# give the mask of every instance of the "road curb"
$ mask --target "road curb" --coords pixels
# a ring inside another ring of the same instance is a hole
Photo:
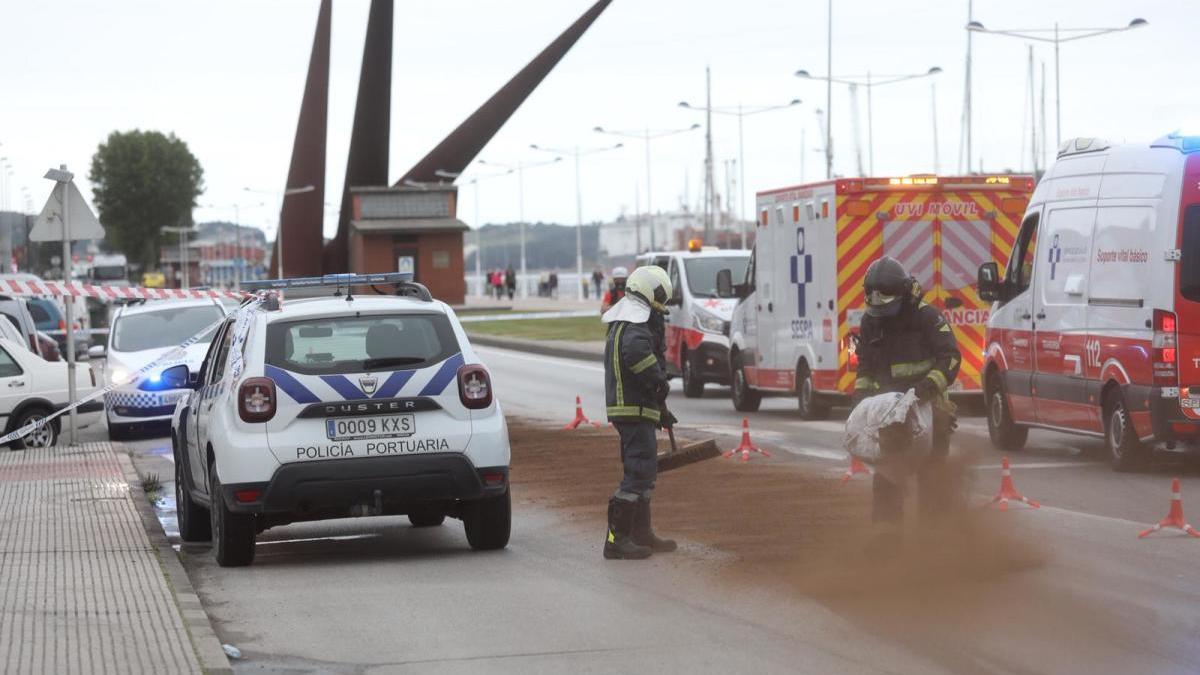
[[[138,494],[141,479],[134,467],[127,448],[122,444],[114,443],[113,447],[126,481],[130,486],[132,498],[151,546],[155,551],[172,592],[179,612],[190,637],[194,651],[204,672],[213,675],[232,675],[232,668],[207,614],[176,552],[170,543],[150,503],[142,494]]]
[[[603,353],[581,347],[577,347],[564,343],[521,339],[471,333],[468,329],[467,334],[472,344],[508,349],[555,357],[579,360],[599,363],[603,361]]]

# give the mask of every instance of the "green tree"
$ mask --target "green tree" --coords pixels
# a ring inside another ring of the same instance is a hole
[[[195,200],[203,191],[203,169],[184,142],[174,135],[153,131],[134,130],[127,132],[112,132],[93,156],[89,177],[93,185],[94,202],[101,222],[106,228],[106,245],[125,254],[130,264],[140,264],[144,270],[157,268],[164,226],[191,226]]]

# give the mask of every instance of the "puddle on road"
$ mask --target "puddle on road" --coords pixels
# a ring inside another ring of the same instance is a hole
[[[163,528],[168,539],[178,551],[179,534],[176,510],[175,491],[174,481],[163,481],[162,495],[157,501],[152,503],[155,514]]]

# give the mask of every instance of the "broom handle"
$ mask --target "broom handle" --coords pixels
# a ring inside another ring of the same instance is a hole
[[[672,454],[678,452],[675,437],[673,431],[673,426],[667,426],[666,429],[668,433],[671,449]]]

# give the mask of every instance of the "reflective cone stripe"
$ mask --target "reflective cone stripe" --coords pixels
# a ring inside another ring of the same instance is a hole
[[[1017,491],[1013,482],[1009,461],[1007,457],[1002,457],[1001,483],[1000,490],[990,503],[1000,502],[1000,511],[1006,511],[1010,500],[1023,502],[1034,508],[1040,508],[1040,502],[1026,498]]]
[[[1152,527],[1138,534],[1138,538],[1143,538],[1154,532],[1160,531],[1163,527],[1178,529],[1193,537],[1200,538],[1200,533],[1184,520],[1181,491],[1181,482],[1179,478],[1174,478],[1172,482],[1172,496],[1168,515]]]

